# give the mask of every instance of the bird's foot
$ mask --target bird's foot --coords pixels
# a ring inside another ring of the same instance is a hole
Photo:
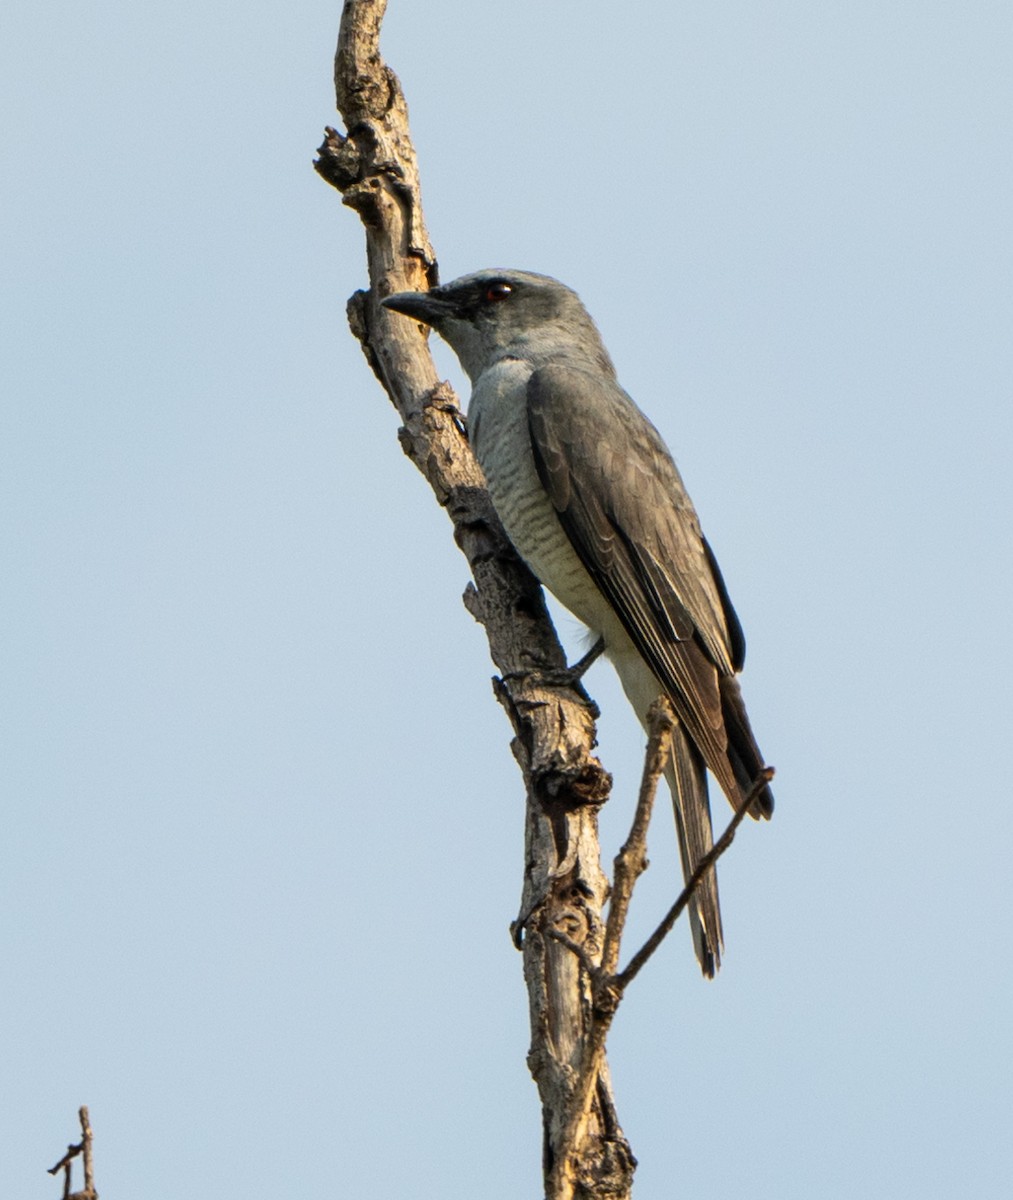
[[[589,651],[582,656],[576,663],[563,668],[546,670],[540,673],[540,678],[550,686],[572,687],[586,695],[582,685],[583,677],[596,660],[601,656],[605,649],[604,638],[599,638]]]
[[[526,677],[534,679],[540,686],[560,688],[569,688],[576,692],[592,712],[593,717],[597,720],[601,713],[597,705],[583,686],[582,679],[587,671],[605,650],[604,638],[599,638],[597,642],[574,664],[561,668],[549,668],[523,673]],[[511,673],[503,679],[519,678],[522,673]]]
[[[604,637],[599,637],[589,650],[574,664],[567,670],[572,674],[575,681],[580,681],[586,672],[605,651]]]

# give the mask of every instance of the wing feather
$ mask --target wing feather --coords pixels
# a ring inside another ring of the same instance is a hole
[[[720,678],[733,675],[744,651],[741,630],[677,469],[657,431],[618,384],[565,363],[551,363],[533,372],[528,385],[528,424],[538,474],[583,565],[610,602],[633,641],[659,679],[695,744],[728,795],[734,799],[740,790],[729,756]]]

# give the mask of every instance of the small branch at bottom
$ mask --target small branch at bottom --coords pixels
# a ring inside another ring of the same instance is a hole
[[[92,1154],[92,1145],[93,1135],[87,1106],[82,1106],[79,1110],[79,1119],[82,1131],[82,1139],[80,1143],[68,1146],[67,1152],[57,1164],[48,1169],[48,1173],[55,1176],[61,1170],[65,1171],[63,1200],[98,1200],[98,1194],[95,1189]],[[84,1189],[76,1193],[71,1193],[71,1164],[78,1155],[83,1157]]]
[[[649,736],[638,802],[628,837],[615,857],[613,869],[613,883],[602,953],[601,976],[610,977],[615,973],[618,963],[621,940],[636,882],[647,867],[647,832],[660,779],[671,756],[671,738],[675,720],[671,705],[661,696],[652,706],[648,713]]]

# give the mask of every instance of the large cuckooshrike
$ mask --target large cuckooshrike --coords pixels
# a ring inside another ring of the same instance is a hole
[[[683,871],[687,877],[713,843],[706,774],[709,768],[732,804],[740,807],[763,765],[735,676],[744,663],[745,640],[717,565],[671,455],[657,431],[622,388],[596,326],[575,292],[550,277],[514,270],[486,270],[421,293],[399,293],[382,300],[383,305],[435,328],[456,352],[473,385],[468,411],[469,435],[496,510],[511,541],[542,584],[599,637],[642,724],[656,697],[666,694],[677,716],[668,781],[672,792]],[[703,973],[714,976],[723,944],[716,876],[712,868],[697,890],[689,911],[694,944]],[[752,805],[751,815],[770,817],[774,798],[766,787]]]

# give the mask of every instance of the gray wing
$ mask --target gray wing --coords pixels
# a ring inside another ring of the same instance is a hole
[[[731,800],[740,796],[743,774],[730,759],[726,724],[728,692],[721,684],[740,668],[745,649],[741,629],[677,468],[658,433],[619,385],[566,364],[551,364],[534,371],[528,386],[528,423],[538,474],[582,563],[606,597],[669,696],[681,721]]]

